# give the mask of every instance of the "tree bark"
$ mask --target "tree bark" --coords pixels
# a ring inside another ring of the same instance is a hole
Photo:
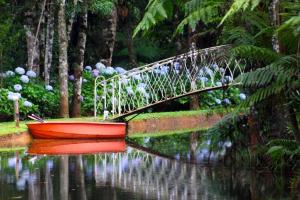
[[[69,19],[67,22],[67,29],[68,41],[72,40],[71,39],[71,34],[73,26],[74,21],[76,14],[76,7],[78,3],[78,0],[73,0],[73,7],[70,18]]]
[[[134,68],[138,67],[137,61],[136,60],[136,56],[134,50],[134,45],[132,37],[132,24],[129,18],[128,21],[128,22],[126,26],[126,35],[127,45],[129,60],[130,65],[131,63],[132,68]]]
[[[27,12],[26,15],[26,24],[24,28],[25,28],[26,32],[27,53],[27,69],[29,70],[33,70],[38,76],[39,72],[39,64],[40,58],[39,45],[39,41],[34,34],[34,26],[32,12]]]
[[[115,5],[110,15],[105,18],[105,21],[106,27],[102,30],[103,44],[101,47],[98,48],[102,49],[99,51],[101,52],[99,56],[100,57],[100,61],[106,65],[107,66],[111,66],[112,60],[112,56],[114,48],[115,40],[116,36],[117,22],[117,9]]]
[[[86,37],[87,23],[88,25],[87,18],[87,0],[86,0],[82,3],[84,3],[83,8],[83,12],[79,14],[78,18],[79,30],[76,47],[76,60],[74,64],[74,75],[75,79],[74,86],[74,92],[72,108],[72,116],[75,117],[79,117],[81,114],[80,107],[81,109],[81,102],[82,82],[82,76],[84,60],[84,56],[86,43]]]
[[[59,1],[58,22],[58,26],[59,46],[59,72],[60,92],[60,117],[69,117],[68,90],[68,51],[67,53],[68,47],[68,40],[66,27],[65,12],[65,0],[61,0]]]
[[[47,19],[46,26],[46,41],[45,50],[44,69],[44,75],[45,85],[49,85],[50,83],[50,71],[52,63],[52,56],[53,56],[52,52],[53,48],[54,30],[54,2],[53,2],[50,0],[49,0],[48,7]]]

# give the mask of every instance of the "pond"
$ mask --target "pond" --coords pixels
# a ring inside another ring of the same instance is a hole
[[[90,199],[206,199],[276,199],[294,199],[285,187],[286,183],[284,179],[275,178],[271,173],[262,173],[252,170],[225,166],[217,162],[220,155],[212,155],[203,147],[199,148],[199,139],[197,133],[189,134],[165,136],[152,138],[148,137],[130,139],[122,150],[122,142],[118,141],[120,152],[70,155],[29,155],[30,150],[19,150],[0,153],[0,200],[9,199],[60,199],[64,200],[69,199],[81,200]],[[44,146],[51,146],[51,141],[38,148],[45,150]],[[78,154],[78,149],[84,152],[84,148],[75,148]],[[68,149],[68,145],[62,144],[63,148]],[[56,146],[54,150],[58,151],[60,147]],[[110,152],[114,149],[103,149]]]

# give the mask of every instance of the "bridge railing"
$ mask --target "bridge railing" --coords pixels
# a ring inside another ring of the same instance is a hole
[[[217,89],[229,86],[235,84],[240,84],[234,79],[239,75],[243,73],[243,64],[238,60],[231,59],[228,52],[231,47],[230,45],[221,46],[198,50],[193,49],[186,53],[130,70],[105,80],[103,77],[97,77],[95,81],[94,96],[94,114],[96,118],[99,109],[104,110],[104,116],[111,115],[115,117],[124,116],[140,110],[145,109],[162,102],[199,92],[204,91]]]

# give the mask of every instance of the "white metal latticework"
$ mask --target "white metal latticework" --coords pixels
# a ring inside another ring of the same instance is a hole
[[[229,45],[226,45],[199,50],[193,49],[187,53],[166,59],[137,68],[125,72],[105,80],[103,77],[97,77],[95,81],[94,96],[94,115],[97,116],[98,110],[104,110],[104,118],[111,114],[114,118],[128,115],[160,103],[204,91],[208,91],[239,84],[235,78],[243,73],[243,64],[238,60],[231,59],[228,55]]]

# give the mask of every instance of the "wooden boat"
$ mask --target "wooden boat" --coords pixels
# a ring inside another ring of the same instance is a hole
[[[50,139],[34,139],[27,151],[28,154],[37,155],[45,154],[50,155],[60,155],[67,154],[71,155],[78,154],[88,154],[105,153],[120,152],[124,152],[126,148],[126,144],[124,139],[117,139],[111,140],[113,139],[97,140],[84,140],[64,139],[60,140]]]
[[[41,123],[37,122],[35,123],[28,123],[27,126],[30,132],[34,138],[47,139],[95,139],[100,138],[98,139],[109,138],[124,138],[126,133],[126,124],[124,123],[92,122],[47,122]]]

